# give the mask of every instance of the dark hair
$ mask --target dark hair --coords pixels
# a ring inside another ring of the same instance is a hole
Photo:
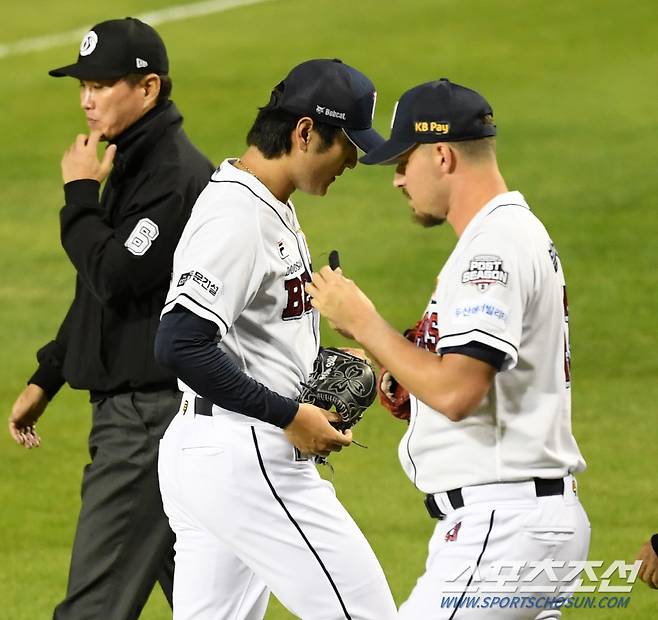
[[[289,153],[292,148],[291,134],[298,122],[304,116],[279,109],[266,108],[260,108],[256,118],[246,137],[247,145],[256,147],[266,159],[273,159]],[[334,142],[337,135],[341,131],[340,127],[314,121],[313,127],[321,139],[320,152],[328,149]]]
[[[157,100],[159,102],[166,100],[170,97],[173,87],[173,83],[171,77],[168,75],[159,75],[160,81],[160,89]],[[136,73],[127,75],[123,77],[130,86],[134,87],[140,84],[145,75]]]

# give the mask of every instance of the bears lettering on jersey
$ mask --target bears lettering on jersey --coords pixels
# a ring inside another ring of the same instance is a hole
[[[427,311],[424,315],[417,329],[416,346],[436,353],[436,348],[439,340],[438,317],[438,313]]]
[[[303,271],[299,276],[284,280],[284,284],[287,294],[287,304],[283,311],[282,316],[282,320],[293,320],[298,319],[312,310],[311,298],[305,290],[305,284],[311,281],[311,277],[307,271]]]

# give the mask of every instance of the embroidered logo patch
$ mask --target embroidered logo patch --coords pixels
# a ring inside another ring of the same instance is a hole
[[[289,258],[289,253],[287,248],[286,245],[283,240],[279,240],[277,244],[278,251],[279,255],[282,260],[285,260]]]
[[[475,286],[479,291],[484,292],[493,284],[507,285],[509,273],[503,269],[503,262],[500,257],[492,255],[479,255],[472,258],[469,262],[469,266],[462,274],[462,284],[470,284]]]
[[[455,526],[448,531],[445,536],[445,542],[453,542],[457,539],[459,531],[461,527],[461,522],[458,522]]]
[[[501,301],[485,295],[476,297],[462,301],[459,305],[455,306],[453,312],[454,319],[456,323],[464,323],[468,324],[475,320],[479,322],[483,321],[495,328],[504,329],[508,321],[509,315],[509,308]]]
[[[192,287],[194,291],[201,294],[204,298],[212,303],[216,300],[217,295],[223,286],[219,281],[197,269],[182,273],[177,283],[177,287]]]
[[[96,33],[92,30],[87,33],[84,37],[80,45],[80,55],[84,57],[90,55],[95,49],[97,45],[98,41],[98,37]]]

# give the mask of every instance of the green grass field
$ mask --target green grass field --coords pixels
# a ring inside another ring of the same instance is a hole
[[[611,0],[462,0],[390,0],[276,0],[159,26],[171,58],[175,100],[185,115],[188,134],[216,162],[241,152],[247,127],[273,87],[294,64],[311,57],[339,57],[367,72],[379,89],[376,125],[386,134],[393,102],[402,91],[422,81],[445,76],[480,90],[493,103],[499,131],[499,156],[509,187],[521,190],[548,227],[560,251],[569,284],[573,362],[574,432],[590,467],[580,478],[581,497],[592,522],[591,560],[633,559],[642,542],[658,529],[657,442],[658,370],[656,212],[658,154],[656,135],[658,9],[655,0],[635,0],[622,5]],[[75,59],[77,43],[40,52],[0,58],[5,84],[0,102],[1,135],[0,166],[0,258],[4,276],[0,286],[0,404],[6,415],[35,365],[35,350],[53,336],[72,297],[73,271],[59,243],[58,212],[62,202],[59,162],[62,152],[85,126],[73,80],[53,80],[46,71]],[[48,618],[64,592],[90,418],[86,395],[64,388],[39,424],[44,445],[37,451],[23,451],[3,432],[0,444],[0,619],[29,620]],[[392,169],[363,167],[346,174],[323,201],[299,194],[296,203],[318,267],[332,247],[340,248],[344,270],[361,284],[387,318],[401,330],[421,316],[435,276],[455,241],[450,228],[426,230],[411,225],[405,201],[390,188]],[[418,494],[399,469],[395,446],[405,427],[373,406],[356,433],[369,450],[351,449],[334,458],[336,491],[362,527],[381,560],[397,601],[403,602],[423,568],[431,527]],[[178,0],[116,0],[112,3],[32,0],[28,11],[18,3],[5,6],[0,24],[0,43],[6,44],[163,7]],[[656,618],[658,594],[637,583],[627,610],[568,610],[565,618]],[[156,591],[142,616],[146,620],[171,617],[160,591]],[[276,620],[292,617],[273,600],[266,618]],[[325,329],[325,342],[338,345],[341,338]]]

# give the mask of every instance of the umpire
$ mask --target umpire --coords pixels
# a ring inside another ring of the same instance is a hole
[[[85,467],[82,485],[82,504],[73,547],[66,598],[54,609],[55,620],[126,620],[138,617],[155,583],[159,581],[171,605],[173,573],[173,536],[162,508],[157,479],[157,445],[180,403],[174,375],[154,363],[154,338],[169,281],[174,249],[195,201],[213,170],[212,164],[191,143],[182,129],[182,116],[169,97],[172,85],[165,45],[154,29],[135,18],[102,21],[83,37],[77,63],[49,71],[52,77],[70,76],[80,81],[80,100],[91,134],[78,136],[61,160],[65,202],[60,214],[62,244],[77,273],[75,296],[56,337],[37,352],[38,368],[14,404],[8,427],[14,440],[29,448],[40,444],[34,425],[63,384],[90,391],[93,419],[89,443],[91,463]],[[100,160],[96,152],[99,140],[110,143]]]

